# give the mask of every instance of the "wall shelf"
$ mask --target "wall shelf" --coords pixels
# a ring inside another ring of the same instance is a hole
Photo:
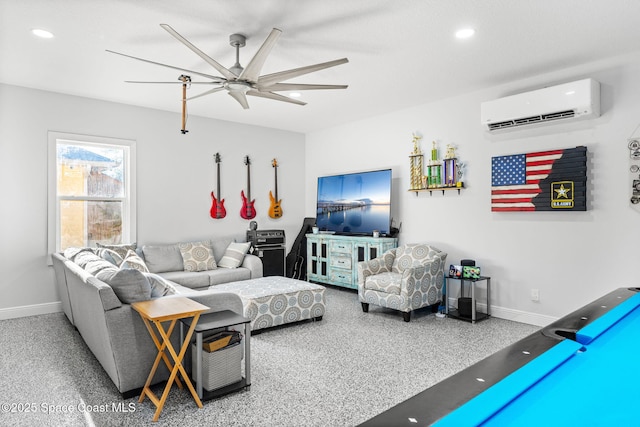
[[[459,187],[440,187],[432,188],[416,189],[412,189],[408,190],[408,191],[416,193],[416,197],[420,192],[429,192],[430,195],[432,195],[433,191],[442,191],[443,196],[446,192],[444,191],[457,190],[458,194],[460,194],[460,190],[464,189],[464,184],[463,184]]]

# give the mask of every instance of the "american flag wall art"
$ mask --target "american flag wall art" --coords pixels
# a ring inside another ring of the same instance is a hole
[[[492,157],[492,175],[491,210],[495,212],[520,211],[586,211],[587,151],[585,146],[575,148],[502,156]]]

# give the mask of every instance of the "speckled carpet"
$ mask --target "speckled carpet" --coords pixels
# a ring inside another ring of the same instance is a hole
[[[369,313],[363,313],[355,291],[327,287],[327,313],[321,322],[306,322],[264,331],[252,337],[252,385],[250,389],[204,403],[204,409],[198,409],[187,390],[173,387],[158,423],[151,422],[155,408],[148,399],[139,404],[137,397],[124,400],[77,332],[62,313],[0,321],[0,425],[23,426],[126,426],[148,425],[169,426],[354,426],[407,399],[430,386],[537,330],[534,326],[493,318],[475,325],[455,319],[439,319],[427,309],[415,312],[410,323],[405,323],[398,312],[371,306]]]

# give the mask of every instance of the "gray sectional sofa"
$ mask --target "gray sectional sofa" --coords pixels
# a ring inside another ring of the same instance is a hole
[[[139,314],[130,307],[132,302],[154,298],[188,297],[210,307],[210,311],[229,310],[243,314],[242,302],[236,294],[208,291],[209,286],[224,283],[262,277],[262,262],[257,256],[245,254],[239,266],[234,268],[221,267],[199,271],[185,271],[186,261],[177,244],[145,245],[137,248],[136,253],[150,272],[141,272],[133,259],[118,266],[103,250],[92,248],[76,248],[52,255],[57,288],[65,315],[79,332],[88,346],[114,383],[117,389],[126,397],[134,395],[143,387],[157,353],[155,346]],[[211,247],[217,266],[227,256],[233,237],[211,239]],[[168,371],[162,363],[153,381],[159,382],[168,378]],[[172,336],[173,345],[178,348],[178,333]]]

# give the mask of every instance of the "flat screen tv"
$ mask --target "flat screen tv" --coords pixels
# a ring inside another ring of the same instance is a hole
[[[391,169],[318,177],[316,224],[321,231],[334,232],[339,234],[360,235],[371,235],[374,230],[378,230],[382,236],[390,232],[391,214],[390,210],[392,173]]]

